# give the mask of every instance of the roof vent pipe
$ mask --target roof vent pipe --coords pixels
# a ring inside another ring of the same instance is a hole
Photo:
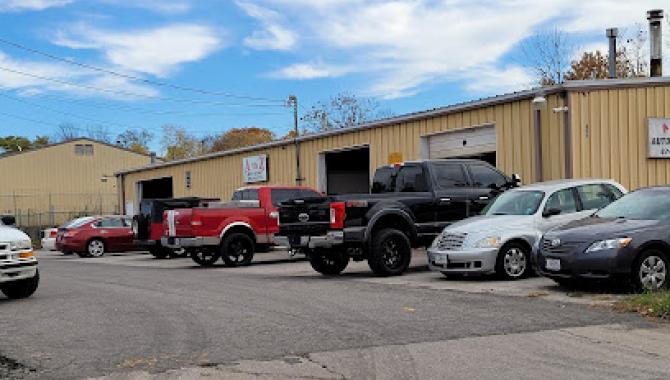
[[[156,162],[156,153],[154,152],[150,152],[150,162],[151,164],[155,164]]]
[[[609,41],[608,69],[610,79],[614,79],[617,77],[616,70],[616,55],[617,57],[616,41],[618,34],[618,28],[607,28],[606,31],[606,35]]]
[[[650,77],[658,77],[662,76],[662,33],[661,22],[663,18],[663,9],[655,9],[647,11],[647,18],[649,21],[650,49]]]

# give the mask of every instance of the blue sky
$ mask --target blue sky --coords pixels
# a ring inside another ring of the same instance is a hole
[[[466,0],[239,0],[235,1],[193,0],[0,0],[0,39],[131,77],[205,90],[201,93],[169,88],[64,63],[0,42],[0,134],[53,135],[59,123],[71,123],[80,128],[101,124],[113,138],[124,129],[147,128],[157,136],[151,147],[159,151],[160,126],[167,124],[181,125],[200,137],[234,127],[255,126],[269,128],[280,136],[292,128],[292,116],[282,102],[290,93],[298,96],[302,112],[314,103],[342,91],[377,99],[383,108],[400,114],[532,87],[534,74],[525,66],[518,45],[538,31],[557,28],[565,31],[578,50],[605,48],[604,28],[614,26],[631,30],[636,22],[645,25],[645,10],[670,6],[667,1],[633,1],[514,0],[508,1]]]

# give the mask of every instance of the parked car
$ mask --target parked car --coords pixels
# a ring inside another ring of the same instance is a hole
[[[587,218],[572,222],[547,232],[544,236],[537,255],[537,268],[540,274],[550,278],[563,285],[572,285],[578,281],[589,279],[604,279],[631,284],[638,290],[648,289],[655,290],[669,288],[670,252],[670,187],[656,187],[637,190],[626,195]]]
[[[41,247],[43,250],[56,251],[55,243],[58,230],[58,228],[48,228],[40,231],[41,239]]]
[[[345,269],[351,259],[356,261],[367,260],[369,266],[374,273],[382,276],[402,274],[410,264],[412,247],[429,245],[446,226],[480,212],[497,194],[517,185],[519,176],[509,178],[488,163],[478,160],[452,160],[418,161],[380,167],[376,170],[370,194],[358,194],[334,197],[300,198],[283,203],[279,210],[280,236],[276,239],[278,243],[306,253],[314,270],[326,275],[338,274]]]
[[[135,250],[138,248],[133,244],[134,236],[131,227],[132,222],[130,217],[115,215],[110,215],[106,216],[92,216],[79,218],[72,221],[59,228],[56,240],[56,245],[57,249],[64,253],[75,253],[82,257],[100,257],[109,252],[121,252]]]
[[[198,207],[166,211],[163,219],[165,235],[160,244],[175,249],[184,248],[195,262],[204,266],[211,266],[221,257],[227,266],[238,266],[250,264],[256,251],[264,251],[275,244],[274,236],[279,230],[277,208],[281,202],[294,198],[321,197],[320,193],[310,188],[285,186],[259,186],[242,188],[235,191],[230,202],[222,203],[209,203],[208,207]]]
[[[179,256],[181,252],[162,245],[160,240],[164,234],[163,218],[165,211],[178,208],[187,208],[205,206],[210,202],[218,202],[218,198],[186,197],[182,198],[156,199],[143,199],[140,203],[139,214],[133,217],[133,221],[132,228],[135,238],[134,244],[141,249],[147,249],[156,259]]]
[[[616,182],[607,180],[563,180],[538,183],[511,190],[501,194],[484,209],[481,216],[469,218],[445,228],[427,251],[430,269],[441,272],[445,275],[458,274],[494,274],[503,279],[513,280],[526,277],[532,272],[531,257],[544,233],[552,228],[590,215],[598,209],[607,205],[619,198],[626,192],[625,188]]]
[[[38,261],[33,251],[31,241],[28,235],[13,227],[15,220],[14,216],[5,215],[0,218],[0,291],[9,298],[16,299],[29,297],[37,290],[39,283]]]

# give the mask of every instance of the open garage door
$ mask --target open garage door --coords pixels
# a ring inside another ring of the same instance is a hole
[[[172,177],[165,177],[163,178],[154,179],[139,182],[139,193],[140,191],[139,202],[143,199],[160,199],[173,198],[173,181]]]
[[[369,193],[370,176],[369,173],[370,157],[369,146],[361,147],[321,153],[320,189],[330,195],[348,194],[357,193]]]
[[[475,158],[484,160],[495,166],[496,164],[496,135],[495,126],[491,125],[441,133],[425,137],[427,140],[424,145],[428,151],[426,156],[431,159],[440,158]]]

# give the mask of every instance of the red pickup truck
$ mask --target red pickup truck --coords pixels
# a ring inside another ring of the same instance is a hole
[[[312,189],[304,187],[270,186],[243,187],[234,193],[231,201],[226,203],[212,202],[205,207],[183,208],[166,211],[163,220],[164,235],[161,240],[161,245],[175,249],[184,248],[195,262],[203,266],[211,266],[221,257],[226,266],[250,265],[255,251],[264,251],[274,244],[274,235],[279,232],[278,215],[278,207],[280,203],[291,199],[300,198],[323,197],[320,193]]]

